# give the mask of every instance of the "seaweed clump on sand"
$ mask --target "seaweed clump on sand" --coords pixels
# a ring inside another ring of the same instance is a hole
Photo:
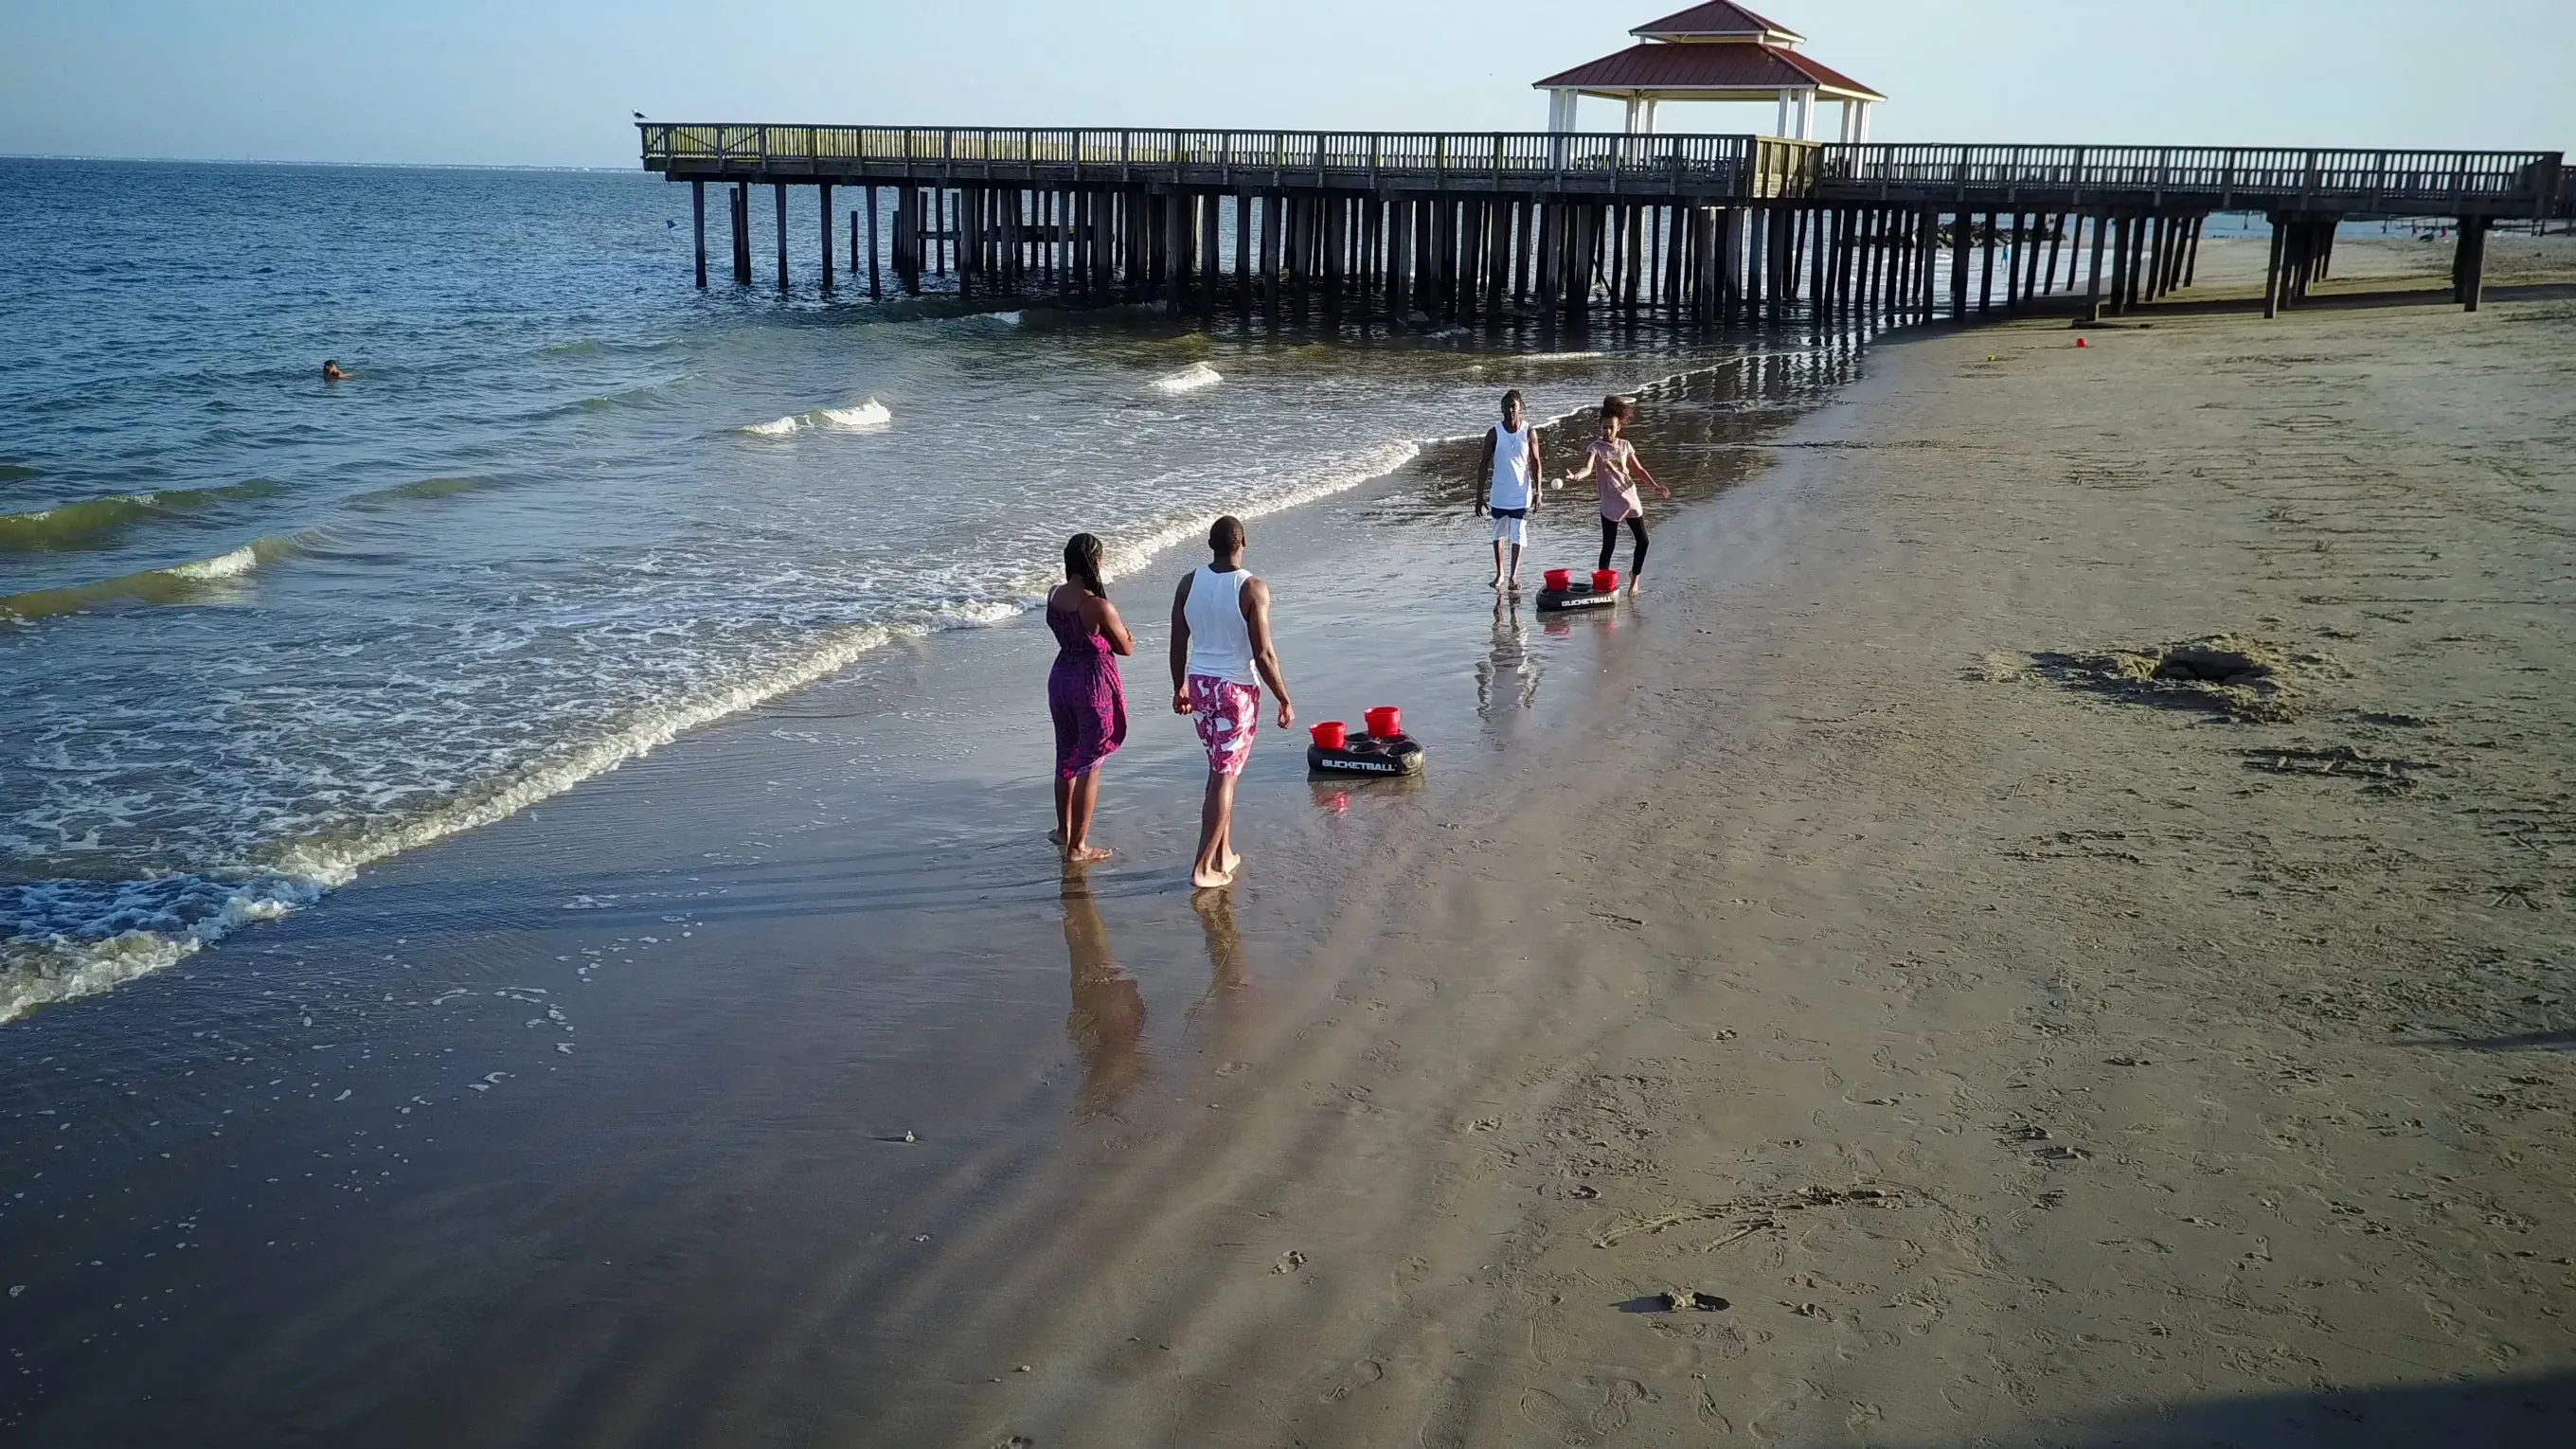
[[[2141,648],[2119,648],[2087,653],[2042,652],[2030,655],[2032,671],[2065,687],[2127,703],[2192,711],[2232,721],[2277,723],[2297,716],[2299,695],[2285,677],[2285,670],[2299,659],[2261,641],[2232,634],[2217,635]]]

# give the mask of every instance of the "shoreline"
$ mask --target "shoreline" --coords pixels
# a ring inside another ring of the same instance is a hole
[[[153,899],[148,882],[106,881],[79,895],[92,917],[186,916],[180,926],[131,929],[111,937],[56,944],[29,938],[0,998],[0,1027],[56,1005],[107,992],[178,965],[197,951],[317,905],[373,865],[501,821],[712,725],[831,679],[880,651],[951,633],[1018,621],[1037,607],[1038,593],[1001,604],[947,610],[945,622],[924,625],[897,619],[832,628],[755,679],[722,683],[640,713],[612,730],[479,782],[475,790],[404,821],[375,826],[357,840],[322,837],[263,848],[265,863],[171,873],[199,884],[191,899],[171,904]],[[1374,489],[1399,488],[1476,435],[1419,437],[1380,444],[1363,470],[1262,499],[1241,516],[1262,519]],[[1777,355],[1797,361],[1845,343],[1799,343],[1776,355],[1764,336],[1687,354],[1632,353],[1625,360],[1652,367],[1688,355],[1693,365],[1634,382],[1631,391],[1669,389],[1693,377]],[[1111,562],[1113,579],[1182,548],[1214,518],[1213,513],[1116,544]],[[1575,356],[1610,360],[1603,355],[1501,351],[1481,354],[1492,367],[1537,366]],[[117,589],[129,581],[123,577],[51,591],[64,596]],[[162,578],[197,566],[186,565],[134,577]],[[15,973],[21,964],[45,974],[31,981]],[[1567,413],[1541,424],[1552,427],[1578,414]]]
[[[1064,958],[1064,891],[1044,843],[1046,738],[1034,691],[1054,646],[1032,615],[893,644],[835,678],[723,719],[502,820],[378,862],[326,902],[166,971],[10,1024],[30,1068],[10,1084],[6,1159],[36,1169],[29,1198],[0,1208],[21,1233],[1,1275],[28,1291],[13,1307],[48,1325],[46,1360],[169,1323],[124,1319],[115,1306],[176,1293],[198,1298],[171,1363],[232,1354],[230,1323],[301,1317],[353,1292],[398,1318],[417,1271],[470,1243],[419,1212],[462,1194],[481,1228],[514,1240],[566,1229],[502,1225],[546,1201],[545,1172],[602,1154],[624,1175],[661,1151],[627,1122],[639,1102],[686,1116],[693,1091],[762,1070],[762,1049],[804,1018],[873,1020],[862,1070],[886,1136],[912,1129],[952,1150],[1050,1152],[1071,1081],[1107,1072],[1067,1046],[1061,975],[1021,976],[1015,952]],[[1523,705],[1484,719],[1469,675],[1496,666],[1495,596],[1481,586],[1484,535],[1437,445],[1403,469],[1310,507],[1256,519],[1254,565],[1299,600],[1282,629],[1304,718],[1348,717],[1392,694],[1416,732],[1444,741],[1431,793],[1389,782],[1303,787],[1302,738],[1265,740],[1241,816],[1269,883],[1243,889],[1228,951],[1275,962],[1291,954],[1316,881],[1347,876],[1342,853],[1421,813],[1426,795],[1482,778]],[[1093,901],[1131,968],[1154,961],[1169,923],[1130,914],[1180,905],[1200,765],[1186,726],[1141,710],[1135,739],[1112,762],[1100,826],[1122,857],[1088,873]],[[1685,375],[1711,430],[1768,428],[1832,384],[1848,355],[1772,352]],[[218,1277],[169,1278],[145,1223],[70,1208],[134,1191],[157,1223],[188,1222]],[[264,1351],[232,1391],[245,1440],[260,1440],[305,1370]],[[1160,620],[1119,586],[1148,635],[1129,687],[1158,700]],[[342,1364],[378,1327],[360,1320],[308,1346],[317,1363]],[[839,1185],[829,1197],[899,1209],[920,1184]],[[1594,637],[1598,621],[1552,636],[1521,603],[1527,654]],[[1033,1076],[983,1033],[1003,1029],[1051,1056]],[[41,1264],[98,1260],[106,1299]],[[1160,990],[1148,1002],[1157,1021],[1206,1015]],[[381,1268],[382,1245],[346,1235],[371,1224],[405,1245]],[[1744,452],[1684,488],[1724,489]],[[673,1056],[705,1059],[676,1090],[662,1068]],[[67,1387],[80,1402],[107,1383],[86,1371]],[[51,1386],[0,1411],[20,1424]],[[367,1163],[334,1183],[319,1161]],[[1333,644],[1356,636],[1373,649],[1337,659]],[[1422,678],[1445,678],[1437,704],[1421,699]],[[1590,530],[1555,540],[1589,553]]]
[[[2416,1443],[2436,1432],[2540,1445],[2576,1424],[2566,1199],[2576,1179],[2561,1036],[2568,655],[2566,305],[2174,319],[2073,353],[2066,328],[2034,321],[1878,339],[1855,382],[1776,436],[1748,437],[1713,394],[1648,410],[1645,456],[1698,459],[1692,506],[1658,511],[1656,570],[1637,609],[1515,629],[1477,612],[1483,533],[1382,491],[1254,529],[1253,566],[1281,585],[1302,722],[1396,698],[1438,753],[1420,790],[1299,787],[1293,740],[1265,740],[1244,797],[1247,874],[1223,911],[1182,889],[1195,745],[1149,711],[1107,777],[1099,832],[1122,856],[1070,884],[1042,847],[1044,738],[1024,700],[1046,644],[1025,622],[892,652],[880,667],[722,724],[502,824],[397,860],[236,959],[278,956],[273,1001],[166,974],[133,990],[203,1002],[167,1030],[216,1029],[177,1090],[47,1068],[79,1114],[35,1122],[32,1072],[7,1123],[20,1162],[67,1147],[12,1227],[7,1307],[50,1326],[3,1418],[47,1443],[141,1437],[394,1442],[1383,1443]],[[2221,633],[2251,638],[2277,687],[2123,673],[2119,655]],[[61,1053],[122,996],[19,1023]],[[50,1228],[44,1209],[135,1188],[134,1207]],[[1723,1310],[1653,1311],[1673,1287],[1724,1298]],[[1359,589],[1335,558],[1411,565]]]

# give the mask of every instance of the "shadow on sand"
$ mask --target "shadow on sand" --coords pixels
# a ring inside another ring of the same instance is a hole
[[[2418,1449],[2438,1445],[2501,1449],[2563,1449],[2576,1444],[2576,1371],[2543,1375],[2429,1384],[2274,1393],[2192,1400],[2078,1420],[1975,1436],[1974,1443],[2005,1449],[2312,1449]]]

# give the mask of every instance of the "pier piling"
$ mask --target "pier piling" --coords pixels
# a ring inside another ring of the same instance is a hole
[[[831,183],[825,182],[818,186],[819,200],[818,214],[820,267],[820,286],[827,294],[834,289],[834,261],[832,235],[833,212],[832,208]]]
[[[734,280],[737,286],[747,286],[751,284],[750,237],[748,190],[748,181],[736,183],[730,199],[732,255]]]
[[[865,186],[869,290],[872,300],[881,300],[883,295],[880,276],[879,199],[877,186],[872,184]]]
[[[2453,269],[2455,299],[2470,313],[2478,310],[2482,296],[2486,239],[2491,218],[2463,219],[2456,243]]]

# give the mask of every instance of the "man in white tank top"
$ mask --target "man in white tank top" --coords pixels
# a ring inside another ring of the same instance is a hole
[[[1495,568],[1492,587],[1518,590],[1517,570],[1526,540],[1526,516],[1541,503],[1537,483],[1541,475],[1538,430],[1524,423],[1522,396],[1514,389],[1502,396],[1502,425],[1489,430],[1483,445],[1479,468],[1478,513],[1492,512]],[[1507,571],[1505,553],[1507,543],[1510,548]]]
[[[1181,580],[1173,605],[1171,659],[1174,713],[1192,717],[1209,761],[1199,846],[1192,868],[1192,885],[1207,888],[1230,884],[1241,857],[1231,849],[1230,828],[1235,779],[1247,761],[1258,725],[1262,682],[1278,697],[1277,724],[1284,729],[1293,724],[1295,715],[1271,639],[1268,587],[1241,567],[1247,540],[1242,523],[1230,514],[1215,521],[1208,539],[1213,561]]]

